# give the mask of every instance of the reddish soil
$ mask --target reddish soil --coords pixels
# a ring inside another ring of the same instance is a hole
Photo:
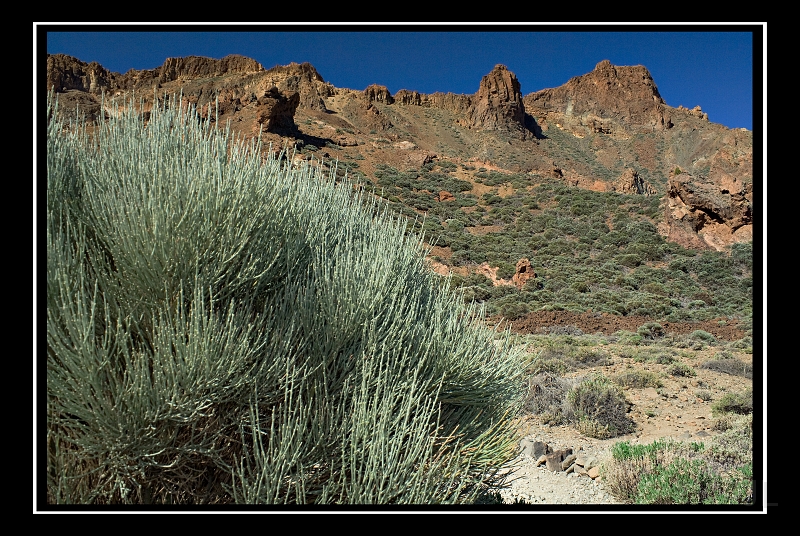
[[[621,330],[636,332],[639,327],[648,322],[657,322],[663,327],[666,334],[684,335],[689,334],[696,330],[702,330],[710,333],[719,340],[732,341],[739,340],[746,336],[745,329],[734,320],[720,318],[706,321],[692,322],[670,322],[658,320],[642,316],[619,316],[603,313],[595,313],[591,312],[577,313],[565,311],[534,311],[510,323],[512,332],[523,334],[548,333],[552,327],[560,327],[573,326],[588,334],[593,334],[598,332],[609,335]],[[719,324],[724,320],[725,325]],[[493,319],[495,323],[500,319]]]

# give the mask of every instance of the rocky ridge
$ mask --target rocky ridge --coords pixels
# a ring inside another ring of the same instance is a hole
[[[631,131],[646,130],[667,130],[673,126],[671,109],[662,99],[649,71],[643,66],[614,66],[607,60],[603,60],[588,74],[572,78],[565,84],[557,88],[543,90],[527,95],[524,99],[526,109],[542,123],[555,124],[578,134],[600,133],[618,137],[628,136]]]
[[[317,156],[329,159],[361,158],[360,170],[369,177],[378,163],[417,168],[435,160],[530,175],[532,183],[539,177],[556,178],[578,188],[662,197],[665,217],[658,230],[667,238],[687,247],[723,250],[732,243],[752,239],[752,133],[712,123],[700,108],[671,107],[664,102],[650,73],[642,66],[616,66],[604,59],[590,73],[572,78],[561,86],[524,95],[515,74],[499,63],[480,82],[474,95],[446,93],[423,94],[406,88],[392,95],[385,86],[373,84],[362,90],[333,87],[308,62],[265,68],[255,60],[234,54],[218,60],[196,56],[169,58],[157,69],[112,73],[96,62],[87,63],[73,57],[57,54],[47,56],[46,85],[58,92],[62,110],[69,115],[79,109],[93,119],[134,94],[143,101],[141,112],[146,114],[157,96],[181,93],[186,101],[221,123],[231,122],[231,130],[247,139],[259,136],[276,151],[288,146],[324,148]]]

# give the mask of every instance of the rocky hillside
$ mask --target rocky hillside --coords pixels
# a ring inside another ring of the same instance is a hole
[[[76,108],[96,120],[103,106],[111,114],[114,105],[132,97],[146,115],[156,98],[179,92],[204,115],[223,124],[229,121],[233,132],[247,139],[260,135],[277,151],[284,147],[297,147],[296,159],[349,162],[363,180],[374,180],[376,169],[385,164],[406,172],[434,162],[457,166],[456,178],[472,185],[476,194],[482,193],[478,172],[523,173],[531,184],[553,177],[575,188],[659,197],[664,210],[658,230],[668,240],[689,248],[724,251],[730,244],[752,240],[753,210],[753,132],[716,125],[700,108],[673,108],[664,102],[648,70],[642,66],[615,66],[604,59],[590,73],[570,79],[564,85],[523,95],[517,76],[500,64],[478,82],[476,93],[469,95],[446,93],[423,94],[407,88],[392,95],[385,86],[372,85],[362,90],[333,87],[308,63],[265,68],[253,59],[234,55],[216,59],[193,56],[167,59],[160,68],[122,73],[110,72],[99,64],[56,53],[47,57],[46,89],[58,92],[61,112],[74,115]],[[430,194],[443,203],[452,193],[442,190]]]

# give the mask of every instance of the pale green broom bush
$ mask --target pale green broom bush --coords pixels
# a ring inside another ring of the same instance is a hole
[[[347,180],[338,183],[318,167],[294,170],[269,155],[264,162],[259,143],[245,144],[213,126],[175,97],[154,105],[146,125],[133,106],[113,110],[89,136],[83,123],[63,124],[52,96],[48,103],[47,154],[47,492],[48,503],[299,504],[467,503],[503,483],[497,470],[516,455],[514,420],[522,401],[522,356],[482,324],[482,311],[464,305],[424,264],[422,240],[405,232],[406,225],[368,194],[356,195]]]

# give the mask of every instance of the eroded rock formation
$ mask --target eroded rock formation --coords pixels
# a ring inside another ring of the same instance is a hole
[[[473,127],[491,130],[505,130],[517,132],[525,132],[525,111],[519,82],[514,74],[504,65],[498,64],[493,70],[482,78],[478,91],[472,99],[472,104],[468,113],[468,119]]]
[[[665,212],[665,220],[667,239],[688,248],[699,249],[707,249],[712,248],[720,251],[735,242],[752,240],[752,183],[740,180],[736,177],[721,172],[712,176],[700,179],[685,173],[674,174],[670,177]]]
[[[614,66],[607,60],[603,60],[588,74],[574,77],[560,87],[538,91],[525,96],[523,100],[525,109],[538,120],[561,125],[566,129],[590,133],[625,135],[628,130],[663,131],[672,127],[671,109],[662,99],[649,71],[644,66]]]
[[[364,89],[364,97],[370,102],[377,101],[386,104],[393,104],[394,99],[389,91],[385,86],[373,84]]]

